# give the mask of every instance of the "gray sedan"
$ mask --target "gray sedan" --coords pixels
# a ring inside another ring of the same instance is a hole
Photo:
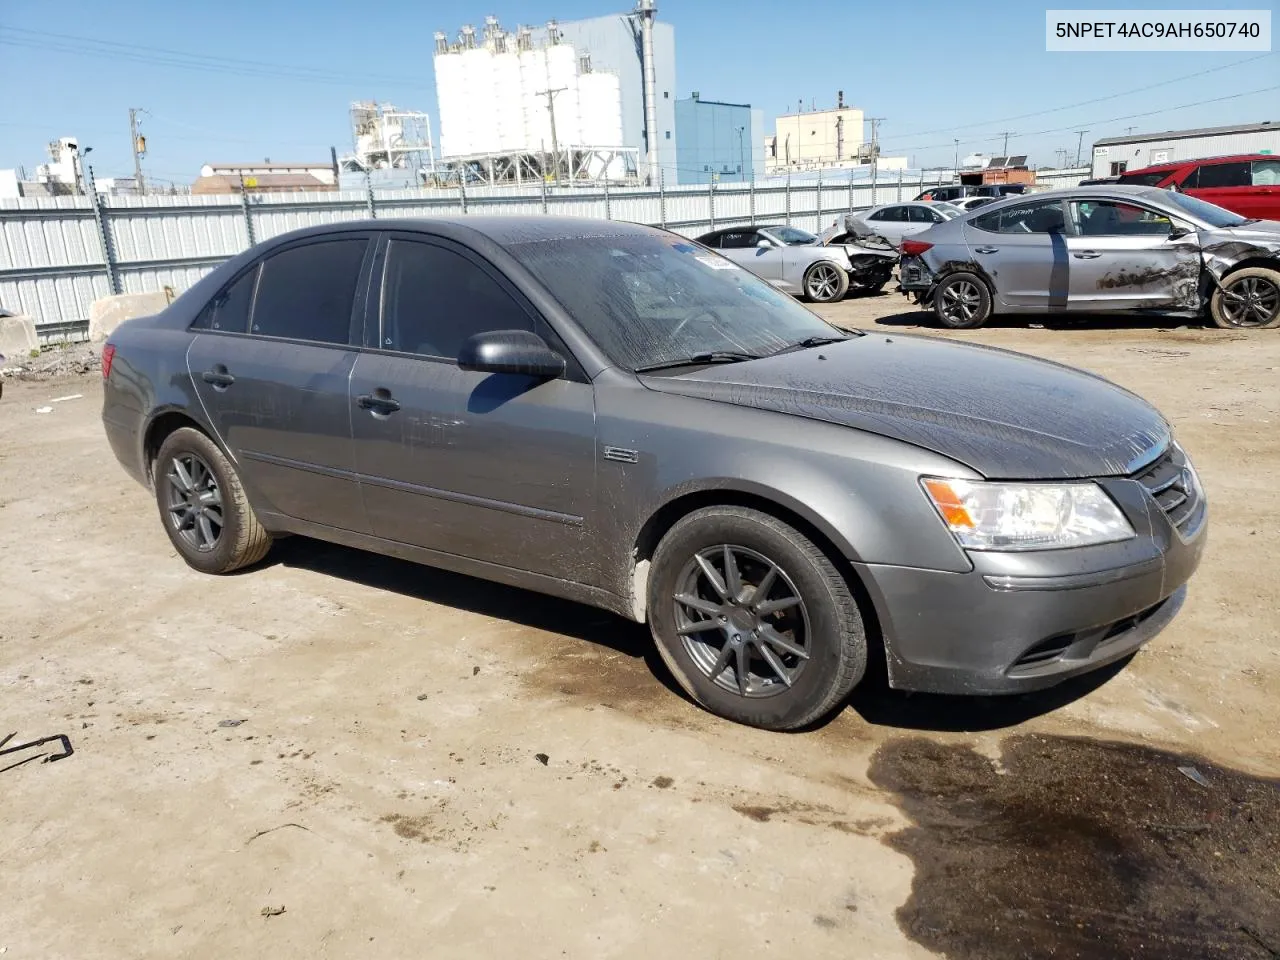
[[[977,327],[997,313],[1100,312],[1197,316],[1207,309],[1215,324],[1228,328],[1280,327],[1280,222],[1249,219],[1185,194],[1152,187],[1107,185],[1062,190],[1003,200],[913,236],[902,243],[901,291],[932,307],[941,323],[952,328]]]
[[[123,323],[103,349],[103,426],[115,456],[153,495],[161,524],[180,557],[197,570],[220,575],[261,561],[281,534],[313,537],[579,601],[649,625],[656,648],[678,684],[708,710],[770,730],[803,728],[836,710],[870,664],[887,664],[889,684],[905,690],[988,693],[1035,690],[1130,655],[1176,616],[1206,540],[1207,504],[1195,472],[1164,418],[1143,400],[1094,376],[1011,353],[928,339],[843,332],[722,256],[670,232],[612,221],[470,217],[338,223],[277,236],[216,268],[160,314]],[[423,661],[441,637],[422,634]]]

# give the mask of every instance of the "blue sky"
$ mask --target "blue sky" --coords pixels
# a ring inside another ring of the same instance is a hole
[[[347,108],[354,99],[377,99],[436,115],[431,61],[433,32],[496,15],[506,27],[622,12],[630,0],[390,0],[361,4],[331,0],[233,0],[201,5],[137,0],[124,7],[67,0],[53,5],[0,0],[0,167],[41,164],[47,140],[73,134],[95,150],[90,160],[98,176],[131,175],[127,108],[142,106],[149,153],[143,169],[155,179],[190,183],[205,161],[326,160],[331,143],[342,152],[350,147]],[[908,154],[918,166],[950,163],[958,137],[960,152],[1001,152],[1001,131],[1013,131],[1008,148],[1042,166],[1054,165],[1059,146],[1075,153],[1077,129],[1084,129],[1085,155],[1093,139],[1126,133],[1280,118],[1280,90],[1247,94],[1280,84],[1280,56],[1243,53],[1047,53],[1044,49],[1044,4],[998,0],[975,6],[920,0],[910,3],[749,0],[659,0],[659,17],[676,27],[678,97],[697,89],[704,98],[749,103],[764,109],[766,133],[774,115],[795,107],[798,98],[831,107],[838,89],[868,116],[884,117],[880,136],[885,154]],[[234,63],[209,71],[177,67],[163,50],[272,64],[270,76]],[[129,45],[92,57],[82,39],[57,39],[22,30]],[[1125,8],[1201,8],[1209,4],[1129,1]],[[1274,10],[1276,0],[1252,0],[1239,7]]]

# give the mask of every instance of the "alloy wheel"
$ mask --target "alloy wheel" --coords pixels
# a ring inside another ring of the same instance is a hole
[[[200,552],[210,552],[215,549],[221,536],[224,524],[222,493],[214,473],[202,458],[192,453],[186,452],[175,455],[170,461],[166,477],[168,488],[168,515],[174,529],[191,548]]]
[[[835,267],[825,264],[819,264],[810,271],[807,288],[808,295],[815,301],[824,302],[828,301],[834,297],[839,288],[839,277]]]
[[[1222,301],[1222,313],[1231,325],[1242,327],[1264,326],[1274,320],[1280,310],[1280,290],[1275,283],[1263,277],[1251,276],[1242,279],[1224,289]]]
[[[966,280],[958,280],[941,290],[942,302],[941,311],[949,321],[966,324],[973,321],[981,304],[981,294],[974,282]]]
[[[742,546],[723,544],[700,550],[682,569],[674,596],[676,630],[695,665],[718,686],[744,697],[763,698],[783,693],[794,684],[810,659],[808,610],[791,578],[780,566],[758,552]]]

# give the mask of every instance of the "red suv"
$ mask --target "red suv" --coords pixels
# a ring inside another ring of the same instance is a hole
[[[1123,173],[1119,179],[1119,183],[1173,188],[1246,217],[1280,221],[1280,156],[1261,154],[1244,154],[1165,163]]]

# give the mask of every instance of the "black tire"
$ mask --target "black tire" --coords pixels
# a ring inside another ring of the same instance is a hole
[[[830,303],[842,300],[849,288],[849,278],[844,269],[828,261],[820,261],[813,264],[806,270],[803,280],[803,290],[806,298],[815,303]]]
[[[933,305],[935,314],[942,325],[951,329],[970,329],[980,327],[990,318],[992,311],[992,300],[990,291],[984,281],[973,273],[958,272],[946,276],[938,285],[933,294]]]
[[[866,672],[867,648],[863,619],[847,582],[824,553],[800,532],[769,514],[735,505],[700,509],[679,520],[661,541],[653,557],[648,596],[648,619],[659,653],[679,684],[697,703],[719,716],[755,727],[780,731],[802,728],[827,716],[841,703]],[[707,553],[723,587],[731,587],[724,563],[716,560],[726,548],[733,550],[735,568],[742,576],[733,606],[699,566],[698,557]],[[690,583],[701,583],[703,590],[692,590],[698,603],[707,604],[703,597],[714,597],[732,620],[675,599],[690,594]],[[778,568],[758,602],[755,590],[763,581],[769,564]],[[746,650],[745,688],[740,684],[738,667],[738,648]],[[755,611],[756,602],[786,610]],[[716,624],[702,632],[688,629],[698,623]],[[785,681],[774,665],[780,665],[792,679]],[[807,653],[802,659],[786,648]]]
[[[170,434],[161,446],[152,467],[154,489],[162,524],[176,550],[191,567],[208,574],[225,574],[260,561],[270,549],[272,539],[259,522],[232,465],[214,442],[199,430],[183,427]],[[182,463],[186,477],[177,468]],[[215,507],[220,521],[214,521]]]
[[[1210,299],[1210,314],[1217,327],[1229,329],[1268,329],[1280,326],[1280,270],[1254,267],[1240,270],[1228,275],[1214,291]]]

